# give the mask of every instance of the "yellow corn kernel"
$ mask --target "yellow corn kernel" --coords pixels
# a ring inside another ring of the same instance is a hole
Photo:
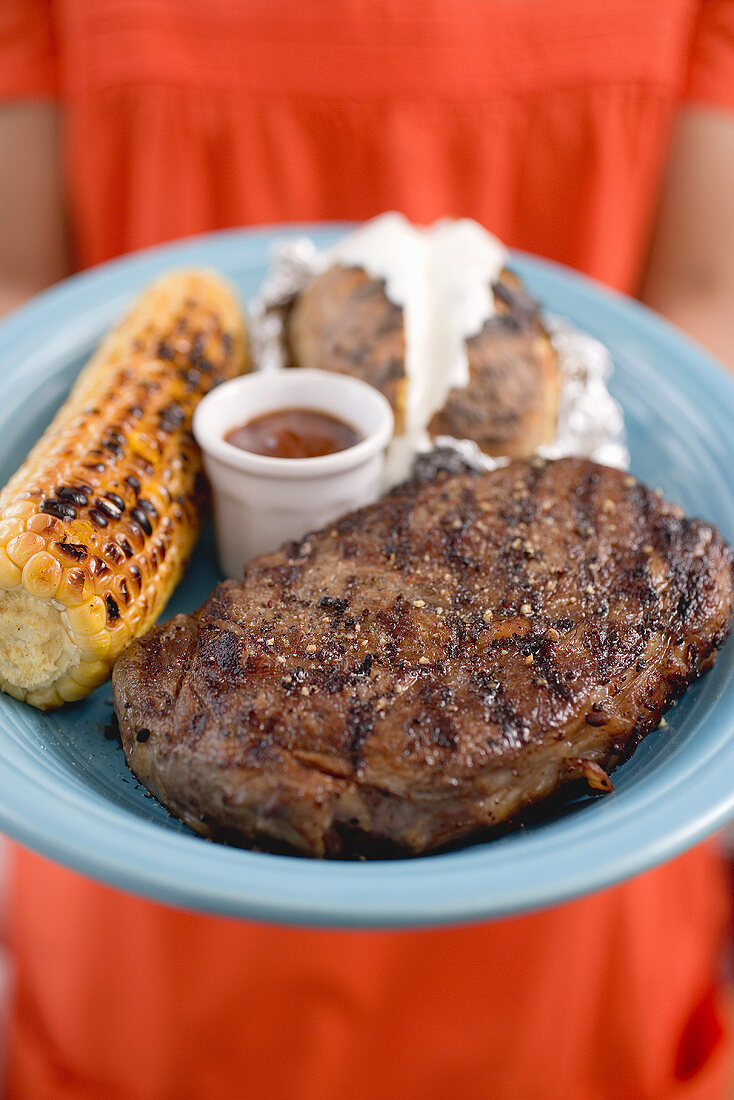
[[[67,609],[65,613],[66,620],[70,629],[74,635],[94,636],[105,627],[107,615],[104,601],[98,596],[94,596],[90,602],[74,608]]]
[[[5,546],[14,537],[23,532],[24,528],[24,523],[22,519],[18,518],[0,520],[0,545]]]
[[[63,524],[57,519],[45,513],[40,513],[36,512],[27,519],[26,524],[26,530],[44,536],[48,539],[52,534],[58,533],[59,539],[64,531]]]
[[[140,457],[146,462],[154,464],[157,463],[160,452],[160,445],[150,436],[144,433],[133,431],[128,435],[128,443],[132,453]]]
[[[74,702],[86,697],[89,693],[89,686],[81,684],[74,680],[71,675],[68,674],[56,682],[55,689],[63,701],[68,702]],[[46,702],[39,703],[33,700],[34,705],[54,705]]]
[[[27,591],[40,599],[49,599],[55,595],[62,577],[62,568],[58,561],[44,549],[35,554],[26,562],[22,572],[22,582]]]
[[[24,701],[26,696],[26,690],[10,683],[5,680],[0,680],[0,689],[17,700]]]
[[[131,639],[132,630],[130,624],[126,621],[120,618],[109,630],[111,648],[113,652],[121,652]]]
[[[87,689],[92,688],[103,682],[107,675],[109,670],[108,662],[99,660],[95,661],[81,660],[73,670],[72,675],[76,683],[87,687]]]
[[[9,558],[19,567],[23,567],[26,563],[34,554],[43,549],[45,545],[44,541],[40,536],[30,532],[24,532],[11,539],[7,544],[7,553]]]
[[[78,544],[87,545],[91,545],[93,537],[96,537],[96,530],[88,520],[78,517],[76,520],[68,521],[64,524],[64,528],[68,536],[68,541]]]
[[[36,689],[29,691],[25,701],[41,709],[46,709],[60,705],[64,700],[58,690],[58,685],[55,684],[48,687]]]
[[[99,661],[104,659],[112,652],[111,647],[111,638],[108,630],[104,629],[91,636],[77,635],[75,640],[85,661]]]
[[[21,579],[21,571],[8,557],[4,550],[0,549],[0,588],[9,589],[19,584]]]
[[[9,506],[8,508],[3,509],[3,515],[8,518],[17,518],[22,520],[26,520],[33,515],[38,513],[38,506],[29,500],[26,500]]]

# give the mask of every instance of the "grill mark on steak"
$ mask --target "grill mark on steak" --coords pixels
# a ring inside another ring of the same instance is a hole
[[[515,614],[523,605],[528,604],[533,612],[537,610],[539,594],[529,575],[528,563],[537,552],[527,537],[530,526],[537,517],[539,504],[535,489],[545,463],[534,461],[525,466],[525,476],[516,480],[513,484],[512,506],[503,512],[503,517],[514,537],[508,539],[499,562],[506,568],[508,580],[516,594],[515,605],[510,610]]]
[[[487,739],[487,744],[492,750],[501,749],[502,745],[512,745],[516,747],[524,743],[528,733],[528,723],[520,716],[507,695],[504,685],[498,677],[502,675],[498,668],[491,672],[477,671],[472,678],[484,705],[487,721],[493,729],[500,733],[490,733]]]
[[[361,766],[362,745],[373,732],[375,719],[374,704],[370,701],[354,700],[347,711],[346,728],[348,743],[348,755],[353,768],[358,771]]]
[[[127,762],[151,791],[198,832],[230,841],[282,846],[317,855],[393,848],[415,854],[485,832],[577,779],[580,769],[595,782],[628,756],[676,696],[712,662],[730,627],[734,582],[731,552],[711,525],[690,519],[626,475],[576,458],[546,464],[519,462],[490,473],[463,473],[405,484],[380,502],[249,564],[243,583],[224,582],[196,614],[171,620],[132,645],[113,670],[115,697]],[[151,731],[144,743],[135,738],[140,728]]]
[[[204,625],[200,653],[201,660],[205,662],[207,675],[218,682],[236,682],[243,679],[245,672],[243,659],[244,649],[242,639],[237,637],[229,630],[223,630],[218,622],[211,622]]]

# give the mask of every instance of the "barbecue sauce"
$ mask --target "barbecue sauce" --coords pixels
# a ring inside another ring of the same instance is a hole
[[[226,442],[247,452],[270,457],[296,459],[320,457],[346,450],[362,440],[363,436],[347,423],[327,413],[305,408],[288,408],[261,415],[227,432],[224,437]]]

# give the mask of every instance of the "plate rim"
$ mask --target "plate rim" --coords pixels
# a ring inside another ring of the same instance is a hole
[[[657,804],[683,786],[688,796],[709,801],[694,819],[645,837],[644,855],[630,849],[605,851],[603,814],[585,825],[582,848],[599,839],[599,862],[594,872],[582,860],[575,872],[565,852],[565,871],[552,882],[539,877],[525,893],[506,884],[502,892],[493,881],[477,882],[484,852],[480,846],[414,860],[355,863],[319,862],[296,857],[271,856],[213,844],[142,819],[90,790],[88,799],[72,799],[51,774],[45,777],[56,819],[35,821],[23,813],[22,802],[37,793],[37,780],[27,775],[2,745],[9,715],[0,713],[0,827],[20,843],[97,880],[166,904],[269,922],[324,927],[365,928],[425,927],[473,922],[541,908],[609,886],[676,855],[714,831],[734,814],[734,735],[723,730],[724,715],[719,715],[719,732],[706,758],[716,755],[719,773],[705,782],[700,768],[665,784],[656,772],[635,795],[624,816],[637,816],[639,829]],[[217,263],[216,252],[245,244],[272,246],[274,239],[297,235],[327,236],[349,229],[349,221],[278,224],[217,231],[134,252],[76,274],[15,310],[0,324],[0,346],[33,344],[35,327],[50,326],[91,289],[96,299],[108,300],[116,286],[120,297],[130,298],[135,291],[120,285],[180,263]],[[720,402],[719,415],[734,428],[734,379],[705,351],[645,306],[565,266],[515,250],[511,257],[523,274],[560,280],[564,293],[600,301],[641,336],[670,351],[672,360],[687,360],[709,399]],[[432,888],[423,895],[394,894],[388,901],[370,899],[377,881],[395,887],[417,878],[436,882],[424,869],[437,864],[445,892]],[[561,849],[566,828],[574,834],[579,825],[561,819],[533,837],[533,858],[523,860],[529,871],[547,856],[546,847]],[[199,880],[190,872],[207,867],[224,872],[236,859],[247,885]],[[527,839],[518,834],[503,839],[501,857],[492,849],[492,867],[513,861],[513,847]],[[730,680],[728,701],[723,690],[710,704],[715,715],[726,702],[734,726],[734,680]],[[130,860],[135,841],[158,853],[158,863]],[[102,851],[88,843],[91,822],[106,832]],[[353,892],[336,902],[329,892],[338,880]],[[294,898],[293,888],[283,889],[283,878],[310,889]],[[194,256],[214,252],[208,261]]]

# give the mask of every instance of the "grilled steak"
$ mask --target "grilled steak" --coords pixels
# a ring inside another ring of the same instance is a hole
[[[600,790],[611,786],[606,773],[627,757],[675,697],[712,662],[730,627],[734,583],[732,553],[709,523],[689,519],[633,478],[585,460],[565,459],[550,463],[520,461],[491,473],[463,473],[400,487],[387,498],[248,566],[243,584],[222,583],[196,615],[175,617],[132,644],[113,670],[115,700],[127,762],[143,782],[170,810],[202,834],[239,843],[284,843],[316,856],[347,853],[383,840],[410,854],[424,852],[506,820],[581,775]]]

